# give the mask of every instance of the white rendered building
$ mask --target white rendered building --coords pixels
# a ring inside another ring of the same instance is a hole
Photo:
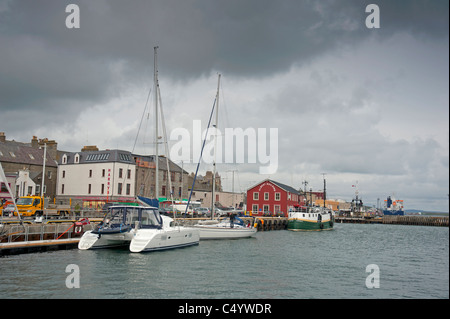
[[[74,153],[64,153],[61,158],[58,164],[57,197],[59,199],[69,198],[75,200],[104,202],[117,201],[128,201],[133,199],[135,195],[135,177],[136,167],[135,162],[130,152],[121,150],[102,150],[98,151],[85,151]]]

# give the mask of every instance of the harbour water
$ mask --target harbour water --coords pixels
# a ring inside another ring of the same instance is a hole
[[[319,232],[298,232],[280,231],[258,232],[254,238],[236,240],[202,241],[198,246],[168,251],[138,254],[131,253],[125,249],[82,251],[78,249],[7,256],[0,258],[0,298],[115,298],[238,299],[345,298],[407,298],[449,298],[449,227],[348,224],[336,224],[334,230]],[[368,288],[365,281],[371,273],[366,271],[366,266],[376,264],[379,269],[379,288]],[[73,274],[65,269],[69,265],[77,265],[79,270],[79,288],[67,288],[66,279]]]

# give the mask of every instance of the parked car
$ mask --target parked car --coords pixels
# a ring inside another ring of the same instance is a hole
[[[195,214],[196,212],[197,216],[208,217],[210,217],[210,213],[211,213],[210,209],[205,207],[199,207],[195,209],[194,212]]]
[[[7,204],[9,205],[5,205],[7,206],[3,208],[3,215],[5,216],[9,216],[9,214],[14,212],[15,210],[15,208],[13,204]]]

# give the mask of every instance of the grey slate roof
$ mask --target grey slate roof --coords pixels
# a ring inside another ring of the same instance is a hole
[[[135,165],[133,157],[129,151],[119,150],[115,149],[115,150],[86,151],[74,152],[65,152],[61,157],[58,164],[63,166],[63,160],[64,156],[67,156],[67,160],[66,164],[75,164],[75,157],[78,153],[79,157],[79,164],[91,163],[112,162],[118,162]]]
[[[8,162],[13,163],[34,165],[38,165],[42,166],[43,163],[44,151],[43,149],[35,148],[31,147],[30,144],[17,142],[13,141],[7,141],[3,142],[0,142],[0,162]],[[50,155],[47,149],[46,160],[46,166],[51,167],[58,167],[55,161]]]

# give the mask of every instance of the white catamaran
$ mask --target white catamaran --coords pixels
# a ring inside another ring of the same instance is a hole
[[[86,232],[82,237],[79,243],[79,249],[104,248],[125,245],[129,245],[130,252],[140,252],[170,249],[195,245],[199,244],[199,232],[197,229],[180,226],[174,226],[173,219],[167,216],[160,215],[158,208],[143,206],[111,206],[107,215],[101,224],[96,227],[93,231]],[[154,88],[156,115],[156,138],[156,155],[155,159],[156,165],[156,176],[158,176],[158,164],[159,160],[158,151],[158,139],[159,135],[158,128],[158,103],[160,96],[158,80],[157,61],[157,46],[154,49],[155,58],[154,77]],[[158,177],[156,180],[156,198],[158,198]],[[167,149],[167,135],[164,128],[164,133]],[[168,162],[166,167],[170,168]],[[163,120],[162,111],[161,107],[161,115]]]

